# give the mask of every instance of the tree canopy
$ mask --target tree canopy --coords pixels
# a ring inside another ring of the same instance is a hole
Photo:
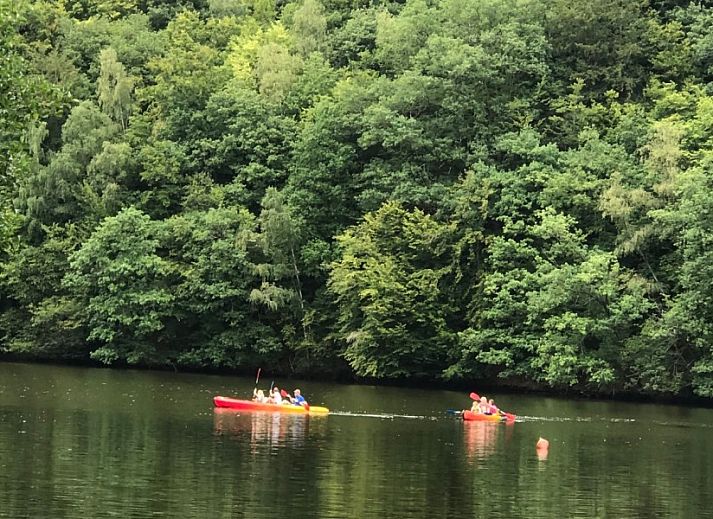
[[[173,368],[251,370],[258,365],[284,373],[456,382],[473,380],[560,391],[713,397],[713,218],[713,71],[712,6],[697,1],[553,0],[223,0],[167,2],[163,0],[0,1],[0,355],[47,360],[76,360]]]

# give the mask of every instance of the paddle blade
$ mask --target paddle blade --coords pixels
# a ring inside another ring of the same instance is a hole
[[[310,407],[308,403],[307,402],[303,402],[302,405],[308,412],[310,408]]]
[[[289,393],[285,390],[284,389],[280,390],[281,397],[289,397]]]
[[[475,392],[471,392],[470,394],[470,398],[473,400],[480,400],[480,396],[476,393]]]

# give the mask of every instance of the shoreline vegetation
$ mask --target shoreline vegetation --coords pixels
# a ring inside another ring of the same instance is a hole
[[[713,174],[713,6],[685,0],[52,0],[0,1],[0,359],[246,374],[257,367],[287,376],[467,388],[469,383],[547,393],[710,403],[713,392]]]

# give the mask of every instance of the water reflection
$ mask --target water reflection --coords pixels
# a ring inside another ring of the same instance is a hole
[[[366,519],[487,518],[618,517],[710,517],[713,500],[713,411],[640,404],[556,400],[523,394],[502,403],[530,417],[513,425],[405,418],[434,416],[454,394],[386,387],[377,388],[299,383],[341,412],[323,417],[213,410],[212,395],[252,391],[254,378],[225,377],[7,364],[0,363],[0,517],[176,517],[217,519],[291,517],[309,519],[362,518]],[[541,463],[533,450],[540,436],[551,441],[552,457]]]
[[[472,460],[485,460],[495,452],[495,446],[498,434],[501,428],[498,424],[474,421],[472,422],[464,422],[464,435],[467,457]]]
[[[513,433],[514,427],[510,424],[506,425],[497,423],[476,421],[467,421],[463,423],[464,429],[464,436],[465,450],[468,460],[481,462],[486,460],[497,451],[499,451],[506,447],[510,443]]]
[[[266,445],[273,447],[287,446],[294,447],[303,446],[309,431],[310,415],[257,412],[243,412],[225,408],[214,408],[214,430],[217,435],[227,436],[242,439],[248,438],[252,449]]]

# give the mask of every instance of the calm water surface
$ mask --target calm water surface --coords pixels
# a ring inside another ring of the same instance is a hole
[[[251,394],[255,379],[215,376],[0,363],[0,517],[21,518],[167,517],[228,518],[365,518],[584,517],[588,518],[713,517],[713,410],[638,404],[563,400],[522,395],[493,395],[502,408],[518,414],[515,425],[465,423],[444,412],[469,405],[468,395],[461,392],[337,385],[277,380],[276,385],[299,386],[312,404],[330,407],[330,416],[293,416],[213,410],[213,395],[244,396]],[[535,444],[540,435],[551,441],[546,458],[537,455]],[[262,388],[272,382],[263,374]]]

